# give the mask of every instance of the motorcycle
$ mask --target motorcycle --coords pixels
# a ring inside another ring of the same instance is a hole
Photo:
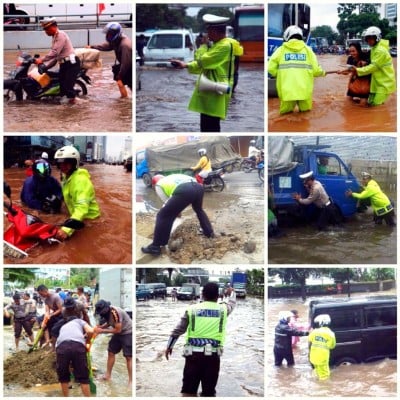
[[[36,54],[32,56],[27,53],[21,51],[18,45],[19,53],[15,69],[9,73],[9,79],[4,79],[4,101],[7,102],[13,100],[15,95],[16,100],[23,100],[23,93],[26,92],[27,99],[36,100],[48,97],[55,97],[60,96],[60,92],[59,71],[50,71],[40,74],[36,66],[29,72],[30,68],[40,56]],[[87,95],[87,89],[86,84],[91,84],[91,79],[86,73],[86,69],[81,68],[76,79],[74,87],[77,97]]]
[[[245,159],[244,157],[240,166],[240,169],[246,173],[250,173],[251,171],[259,169],[257,167],[256,160],[251,158],[246,157]]]
[[[203,179],[202,185],[203,185],[205,191],[219,192],[223,191],[224,187],[225,187],[225,183],[222,176],[223,176],[224,172],[225,172],[223,168],[220,168],[209,172],[208,177]],[[188,170],[184,173],[191,176],[195,176],[195,174],[193,170]]]
[[[9,198],[9,203],[3,202],[7,210],[6,216],[8,220],[11,224],[4,233],[3,240],[3,251],[4,255],[13,258],[24,258],[28,256],[27,251],[42,242],[46,241],[51,244],[60,242],[55,237],[58,231],[58,227],[62,226],[78,230],[84,228],[84,222],[69,218],[63,224],[50,224],[43,221],[36,216],[27,213],[20,207],[12,204],[11,195],[11,189],[8,184],[4,184],[4,194]]]

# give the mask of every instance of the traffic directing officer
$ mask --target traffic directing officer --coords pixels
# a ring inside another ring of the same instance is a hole
[[[227,83],[232,89],[234,81],[234,60],[236,52],[236,47],[232,44],[231,39],[226,37],[226,28],[229,18],[216,16],[211,14],[204,14],[203,21],[206,25],[208,38],[213,43],[211,47],[208,51],[202,53],[196,60],[186,63],[179,60],[171,60],[171,63],[177,68],[187,68],[190,73],[195,74],[203,75],[211,81],[221,83]],[[222,94],[212,91],[200,91],[198,80],[188,107],[190,111],[192,111],[200,113],[200,132],[220,132],[220,120],[226,118],[228,108],[231,96],[231,91]]]
[[[66,96],[68,104],[75,104],[77,101],[75,97],[76,95],[74,88],[75,81],[80,69],[80,61],[75,55],[75,51],[70,39],[66,33],[58,29],[57,23],[55,18],[47,18],[40,21],[42,27],[47,35],[52,37],[52,44],[50,52],[43,58],[35,60],[38,65],[38,70],[41,74],[54,66],[58,62],[60,65],[59,75],[60,85],[60,92],[61,96]]]
[[[227,316],[232,312],[236,304],[236,295],[233,288],[227,288],[228,303],[218,303],[219,291],[218,285],[213,282],[209,282],[204,286],[203,293],[203,302],[191,305],[185,312],[180,322],[172,332],[165,351],[165,355],[168,360],[172,352],[173,347],[178,339],[182,334],[186,333],[186,341],[184,349],[185,364],[183,374],[183,383],[181,391],[182,395],[186,397],[196,397],[199,386],[201,381],[202,390],[201,397],[215,397],[216,393],[215,389],[218,379],[220,364],[220,357],[222,354],[225,340]]]
[[[203,232],[206,237],[214,237],[213,229],[208,217],[202,207],[204,193],[204,189],[202,185],[197,183],[195,179],[187,175],[181,174],[173,174],[165,176],[158,174],[153,177],[152,184],[155,189],[157,194],[164,203],[157,215],[153,241],[150,245],[141,248],[142,252],[148,254],[157,255],[161,255],[161,246],[167,245],[168,243],[172,227],[174,221],[187,206],[191,204],[196,214]]]
[[[319,380],[325,380],[329,378],[330,374],[329,364],[330,352],[336,345],[336,340],[334,332],[329,327],[331,320],[329,314],[321,314],[314,318],[314,323],[318,326],[309,335],[310,361],[314,368]]]
[[[370,199],[371,203],[374,213],[374,220],[376,224],[382,224],[382,221],[385,220],[386,224],[390,226],[395,226],[394,217],[394,209],[389,198],[383,192],[380,187],[376,181],[372,179],[372,175],[367,172],[361,172],[362,180],[362,185],[364,186],[364,190],[360,193],[355,193],[350,190],[346,191],[346,196],[355,198],[361,200]]]
[[[326,72],[321,67],[318,63],[317,58],[312,49],[304,43],[302,30],[298,26],[292,25],[287,28],[283,35],[283,44],[275,50],[270,59],[268,65],[268,72],[272,77],[276,77],[276,83],[278,95],[280,102],[280,114],[293,112],[297,103],[300,111],[307,111],[312,109],[312,100],[314,81],[314,77],[325,76]]]

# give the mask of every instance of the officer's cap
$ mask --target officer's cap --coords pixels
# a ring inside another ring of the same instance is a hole
[[[218,16],[211,14],[205,14],[203,17],[203,21],[205,24],[207,28],[215,27],[216,28],[224,28],[226,27],[229,20],[229,18],[228,17],[224,17]]]
[[[43,29],[45,30],[51,26],[53,25],[57,25],[57,22],[55,18],[46,18],[42,20],[41,19],[40,23]]]
[[[299,175],[299,178],[305,180],[309,179],[313,177],[313,171],[309,171],[309,172]]]

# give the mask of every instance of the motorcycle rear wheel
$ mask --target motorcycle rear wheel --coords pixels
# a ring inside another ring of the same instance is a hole
[[[249,173],[251,172],[253,168],[252,167],[252,163],[248,161],[243,161],[241,165],[241,170],[245,172],[245,173]]]
[[[77,97],[81,97],[87,95],[87,88],[85,84],[81,81],[80,80],[76,80],[74,86],[74,90],[75,92]]]
[[[211,186],[212,191],[216,192],[220,192],[223,191],[225,184],[223,179],[219,176],[216,176],[211,179],[210,188]]]

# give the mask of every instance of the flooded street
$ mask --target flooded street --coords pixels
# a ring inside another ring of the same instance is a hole
[[[126,172],[122,166],[84,164],[83,168],[89,171],[95,189],[96,197],[102,215],[96,220],[85,220],[85,227],[81,230],[75,232],[73,236],[63,243],[50,245],[46,243],[37,246],[28,251],[29,257],[19,260],[4,259],[4,263],[46,264],[132,264],[132,174]],[[14,168],[4,169],[4,180],[12,187],[12,199],[15,205],[21,205],[19,197],[23,182],[26,177],[24,169]],[[36,210],[32,210],[24,206],[24,210],[39,216],[44,221],[50,223],[61,223],[69,217],[64,205],[62,209],[62,214],[45,214]],[[52,172],[53,176],[59,179],[57,167],[53,167]],[[4,216],[4,230],[10,225]]]
[[[395,397],[397,393],[397,360],[387,359],[371,363],[345,365],[331,369],[331,376],[329,380],[321,382],[314,376],[308,360],[308,349],[307,338],[301,338],[294,352],[295,366],[288,369],[285,363],[281,368],[274,367],[273,355],[274,329],[278,321],[278,311],[297,309],[300,317],[299,323],[308,324],[308,303],[315,298],[309,297],[305,304],[298,299],[269,299],[268,310],[268,322],[266,342],[268,352],[266,356],[266,370],[267,396],[281,397],[285,396],[316,397],[324,398],[329,397],[358,397],[363,398],[370,397]],[[369,295],[378,295],[395,294],[394,290],[382,292],[369,293]],[[352,294],[352,297],[366,297],[358,292],[357,294]]]
[[[101,52],[102,68],[88,70],[87,74],[92,80],[92,85],[87,85],[88,95],[84,97],[86,101],[74,106],[60,104],[57,98],[38,101],[26,100],[19,102],[13,101],[4,105],[4,132],[11,132],[106,132],[132,132],[132,98],[129,89],[130,97],[121,99],[116,83],[112,79],[111,67],[115,60],[114,52]],[[4,77],[7,78],[10,71],[14,69],[18,51],[4,51]],[[37,53],[43,56],[48,53],[46,49],[26,51],[32,55]]]
[[[163,397],[180,396],[184,359],[181,354],[185,340],[184,336],[180,337],[174,348],[172,355],[168,361],[164,357],[164,352],[169,336],[190,303],[185,301],[172,302],[168,296],[166,300],[153,300],[137,303],[136,308],[136,373],[137,379],[136,396],[141,397]],[[226,339],[224,353],[221,359],[220,375],[216,389],[218,397],[264,397],[264,300],[250,297],[244,300],[238,299],[236,308],[228,318]]]
[[[279,115],[279,98],[268,98],[268,131],[273,132],[340,132],[344,131],[351,132],[396,132],[397,126],[397,93],[392,94],[384,105],[377,107],[369,108],[346,98],[347,86],[349,76],[334,74],[323,77],[315,78],[314,83],[313,108],[311,111],[302,113],[297,112],[284,115]],[[347,56],[326,54],[318,56],[318,61],[325,71],[343,70],[342,66],[346,64]],[[397,67],[397,58],[393,59],[395,71]]]
[[[328,231],[319,232],[315,226],[282,228],[284,236],[277,238],[271,238],[268,243],[268,260],[270,264],[355,264],[359,263],[366,264],[395,264],[397,260],[397,229],[382,225],[374,225],[372,214],[369,210],[366,214],[358,214],[345,222],[342,228],[328,227]],[[394,193],[389,193],[390,198],[396,198]]]
[[[144,67],[141,76],[142,90],[136,92],[136,131],[141,132],[162,132],[166,131],[173,132],[200,132],[200,118],[199,113],[192,112],[187,109],[198,76],[188,73],[187,69],[179,70],[167,68]],[[239,82],[229,106],[227,119],[221,122],[221,132],[264,132],[264,65],[241,63],[239,71]]]
[[[203,207],[210,219],[216,234],[221,237],[233,235],[239,239],[237,243],[251,241],[255,243],[255,252],[246,253],[239,249],[234,252],[227,252],[223,242],[219,245],[217,240],[214,245],[215,255],[210,259],[200,259],[195,257],[192,263],[211,263],[226,264],[231,263],[264,264],[264,186],[259,179],[256,172],[246,174],[240,170],[224,175],[225,187],[222,192],[204,192]],[[143,256],[139,247],[149,244],[153,234],[156,212],[162,204],[154,190],[145,187],[141,180],[136,180],[136,213],[137,263],[143,263],[162,264],[174,262],[165,253],[160,257]],[[182,214],[182,218],[177,218],[176,223],[183,223],[188,220],[193,220],[193,225],[199,226],[198,221],[191,207],[187,207]],[[183,246],[190,249],[191,236]],[[201,239],[197,232],[192,240],[197,242]],[[218,252],[222,246],[226,252]]]
[[[106,382],[101,379],[101,375],[105,374],[107,359],[107,348],[111,335],[100,334],[95,340],[91,350],[93,367],[95,371],[95,383],[97,390],[96,396],[104,398],[109,397],[131,397],[132,393],[127,384],[128,379],[127,374],[126,362],[121,353],[116,356],[116,361],[113,369],[112,382]],[[40,384],[30,387],[33,382],[27,382],[23,385],[19,384],[4,384],[3,397],[61,397],[60,383]],[[3,358],[18,357],[18,352],[15,356],[12,351],[15,350],[13,328],[9,325],[3,327]],[[70,397],[82,397],[81,389],[77,383],[73,383],[70,392]],[[29,348],[26,344],[25,340],[20,340],[20,352],[23,352],[25,357]],[[24,362],[23,367],[29,370],[36,368],[40,368],[40,364],[30,365]],[[43,352],[46,350],[37,350]],[[32,356],[36,355],[32,352]]]

